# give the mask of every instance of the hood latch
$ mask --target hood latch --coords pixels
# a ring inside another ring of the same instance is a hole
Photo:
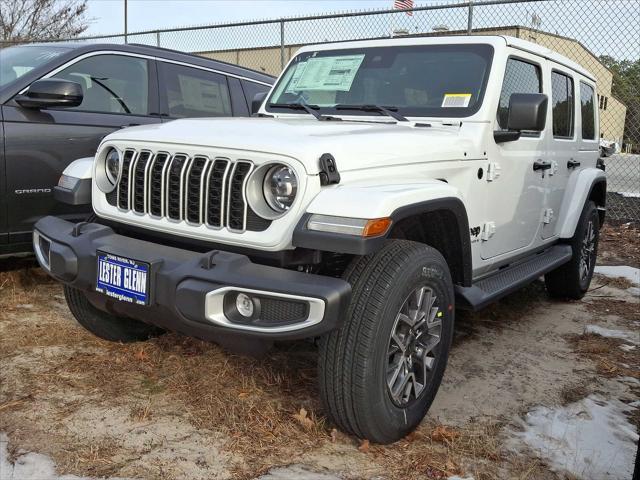
[[[320,169],[319,173],[321,185],[323,186],[340,183],[341,178],[339,173],[337,169],[336,163],[334,158],[330,153],[325,153],[319,158]]]

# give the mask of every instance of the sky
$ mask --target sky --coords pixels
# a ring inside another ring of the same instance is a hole
[[[392,8],[394,0],[128,0],[128,31],[136,31],[237,21],[319,14],[349,10],[380,9]],[[88,16],[94,19],[86,33],[87,35],[121,33],[123,29],[124,15],[124,0],[88,0]],[[415,5],[434,3],[429,1],[415,1]],[[445,1],[450,4],[451,0]]]
[[[597,55],[606,54],[619,59],[637,59],[640,55],[640,0],[561,0],[481,6],[483,0],[478,0],[473,15],[474,28],[511,25],[531,26],[534,13],[540,21],[539,29],[578,39]],[[128,0],[128,32],[256,20],[272,19],[349,11],[392,9],[394,0]],[[290,22],[286,24],[285,43],[290,44],[347,40],[389,35],[392,30],[397,30],[397,21],[407,32],[430,32],[435,26],[445,25],[454,30],[467,28],[467,7],[459,7],[418,12],[410,18],[404,14],[392,16],[388,15],[308,22]],[[161,46],[185,51],[205,51],[278,45],[280,37],[279,23],[264,25],[162,34]],[[88,0],[88,16],[91,20],[90,27],[83,35],[122,34],[124,25],[124,0]],[[465,3],[465,0],[414,0],[416,6]],[[131,42],[156,44],[157,40],[155,34],[130,37]]]

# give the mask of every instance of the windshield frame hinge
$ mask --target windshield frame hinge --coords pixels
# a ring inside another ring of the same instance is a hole
[[[321,186],[325,186],[335,184],[339,184],[341,179],[340,175],[338,171],[335,159],[330,153],[322,154],[319,160],[319,174]]]

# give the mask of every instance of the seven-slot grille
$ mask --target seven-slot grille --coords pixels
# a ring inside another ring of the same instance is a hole
[[[121,210],[144,214],[157,218],[166,218],[176,221],[184,221],[193,225],[205,224],[214,228],[226,227],[230,230],[241,232],[246,230],[261,231],[266,229],[271,222],[259,219],[246,203],[245,192],[247,180],[255,165],[249,160],[233,160],[219,157],[212,158],[202,155],[170,154],[166,152],[126,149],[123,156],[123,168],[120,181],[116,188],[115,198],[110,197],[110,202]]]

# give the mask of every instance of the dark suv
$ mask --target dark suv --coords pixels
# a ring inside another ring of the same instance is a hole
[[[102,138],[114,130],[130,126],[163,122],[185,117],[249,116],[254,96],[269,89],[275,79],[271,76],[222,62],[164,49],[137,45],[85,44],[37,44],[0,49],[0,180],[0,256],[31,251],[32,225],[42,216],[55,215],[70,219],[80,219],[89,211],[90,206],[70,206],[53,200],[53,190],[64,168],[76,158],[93,156]]]

